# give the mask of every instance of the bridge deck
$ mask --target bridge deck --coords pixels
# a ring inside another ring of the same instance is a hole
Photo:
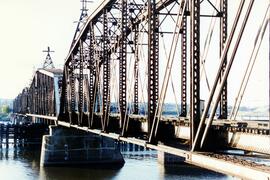
[[[270,143],[269,145],[270,140],[269,131],[268,127],[269,123],[265,121],[240,121],[218,120],[214,120],[213,123],[213,127],[217,129],[223,129],[223,131],[227,132],[226,136],[228,136],[228,140],[226,146],[247,151],[252,151],[266,154],[270,155]],[[174,126],[175,136],[177,138],[188,140],[190,135],[189,120],[181,117],[177,118],[162,117],[162,121],[165,121],[166,123],[170,123]],[[147,132],[145,124],[147,123],[145,116],[135,115],[131,115],[129,119],[140,121],[142,124],[142,131]],[[26,114],[29,116],[33,116],[33,117],[49,119],[55,121],[55,124],[57,124],[57,117],[39,115],[31,114]],[[111,114],[110,118],[111,117],[118,118],[120,114]],[[260,142],[260,146],[256,145]],[[100,114],[97,115],[101,116]]]

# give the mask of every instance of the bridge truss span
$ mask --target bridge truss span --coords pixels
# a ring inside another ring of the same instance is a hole
[[[54,115],[53,119],[59,125],[76,128],[120,140],[128,141],[133,138],[132,142],[151,148],[159,150],[162,143],[166,147],[164,151],[169,153],[183,150],[183,155],[188,161],[201,165],[208,161],[215,162],[216,155],[202,154],[197,152],[207,152],[227,150],[233,148],[262,153],[270,155],[269,143],[264,141],[269,138],[269,117],[263,121],[237,121],[241,105],[247,96],[268,97],[263,99],[269,110],[269,88],[258,88],[262,93],[255,94],[248,92],[249,83],[253,73],[256,74],[255,82],[260,73],[263,77],[269,70],[258,73],[254,72],[256,59],[261,59],[266,65],[270,61],[263,54],[269,54],[269,49],[262,48],[269,31],[269,2],[260,2],[253,0],[234,2],[225,0],[148,0],[103,0],[97,7],[86,19],[86,23],[76,35],[65,62],[61,77],[61,87],[59,100],[50,98],[56,93],[56,80],[52,86],[55,73],[44,70],[38,70],[30,87],[24,90],[15,101],[14,106],[15,112],[45,119],[50,115]],[[261,148],[247,139],[259,140]],[[200,162],[200,156],[205,157],[205,162]],[[265,80],[264,84],[269,84],[269,76]],[[261,173],[265,175],[265,171],[259,168]]]
[[[103,1],[98,7],[88,18],[87,22],[66,58],[61,104],[60,119],[67,122],[101,129],[109,132],[110,128],[123,135],[129,134],[132,122],[129,118],[129,114],[147,114],[148,130],[147,136],[150,143],[160,140],[158,136],[163,137],[160,127],[160,119],[163,112],[167,94],[171,93],[176,105],[177,115],[186,117],[190,119],[191,135],[190,134],[193,149],[202,148],[211,120],[205,128],[205,121],[208,111],[212,112],[211,116],[218,114],[218,118],[226,119],[228,114],[227,79],[244,31],[252,9],[255,2],[242,2],[233,6],[238,7],[238,12],[232,15],[232,25],[228,21],[228,13],[233,11],[229,8],[227,0],[220,0],[215,3],[200,1],[173,0],[159,1],[134,0],[126,1],[120,0],[116,1]],[[215,64],[217,68],[214,84],[212,88],[206,69],[209,63]],[[119,124],[115,126],[108,115],[113,113],[120,113],[120,119]],[[101,119],[94,117],[97,113],[101,114]],[[204,107],[202,99],[207,100]],[[204,93],[207,88],[210,93]],[[187,109],[187,104],[190,104],[190,109]],[[227,26],[231,26],[230,33]],[[217,37],[211,38],[214,33]],[[181,70],[173,68],[178,66]],[[177,108],[180,103],[182,108]],[[217,47],[211,47],[216,43]],[[230,62],[226,63],[229,57]],[[216,57],[211,56],[216,53]],[[179,85],[177,89],[175,83]],[[202,141],[199,146],[198,141]],[[266,23],[262,20],[262,24]]]

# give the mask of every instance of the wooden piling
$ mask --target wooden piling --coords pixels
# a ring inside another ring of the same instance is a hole
[[[2,149],[3,137],[4,125],[2,124],[0,124],[0,149]]]
[[[13,125],[13,134],[14,144],[14,148],[18,147],[17,146],[17,136],[18,134],[17,129],[17,125]]]
[[[6,148],[10,147],[9,146],[9,129],[10,129],[9,125],[6,125],[6,134],[5,132],[6,136],[5,138],[6,140]]]

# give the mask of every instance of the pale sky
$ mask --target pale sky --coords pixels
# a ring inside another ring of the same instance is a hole
[[[0,20],[1,24],[0,37],[0,50],[1,54],[0,79],[1,86],[0,93],[0,98],[14,98],[21,92],[24,87],[28,86],[29,82],[31,81],[34,69],[42,64],[46,56],[42,51],[47,49],[47,45],[56,52],[51,55],[55,65],[62,68],[63,63],[68,53],[69,47],[75,31],[76,23],[73,22],[78,20],[80,14],[81,4],[80,0],[11,0],[0,0]],[[253,77],[253,84],[247,94],[249,98],[246,103],[253,103],[257,100],[261,104],[267,104],[268,100],[268,55],[269,51],[268,48],[269,44],[267,40],[270,33],[266,33],[265,39],[258,57],[261,59],[256,66]],[[240,80],[239,71],[243,71],[242,61],[246,61],[251,49],[258,27],[259,19],[264,13],[269,1],[267,0],[259,0],[259,4],[256,0],[254,9],[257,13],[253,13],[251,18],[249,27],[250,31],[243,38],[247,40],[242,44],[242,50],[237,57],[241,59],[235,63],[233,74],[229,77],[231,81],[230,86],[230,105],[234,95],[232,92],[236,92],[236,88],[231,84],[238,85]],[[230,0],[229,5],[234,6],[235,1]],[[90,8],[95,5],[89,4]],[[95,1],[100,3],[100,0]],[[232,18],[234,13],[231,14]]]
[[[47,45],[56,52],[51,55],[56,66],[63,63],[66,57],[75,31],[76,23],[72,23],[78,20],[80,13],[81,5],[80,0],[11,0],[0,0],[0,20],[1,24],[0,37],[0,49],[1,55],[0,60],[1,64],[0,69],[0,81],[1,85],[0,94],[0,98],[14,98],[24,87],[28,85],[32,76],[34,68],[42,64],[46,56],[42,51],[47,49]]]

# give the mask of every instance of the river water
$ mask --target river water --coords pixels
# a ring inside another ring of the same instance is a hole
[[[75,167],[46,167],[44,168],[39,166],[39,160],[40,152],[39,148],[29,150],[11,147],[7,148],[3,147],[0,151],[0,180],[78,180],[76,179],[85,180],[101,180],[105,179],[110,180],[110,179],[117,180],[161,180],[166,179],[170,180],[181,179],[232,179],[232,177],[208,171],[187,165],[183,165],[176,167],[165,168],[157,162],[157,152],[149,150],[128,152],[122,152],[125,160],[125,165],[122,167]]]

